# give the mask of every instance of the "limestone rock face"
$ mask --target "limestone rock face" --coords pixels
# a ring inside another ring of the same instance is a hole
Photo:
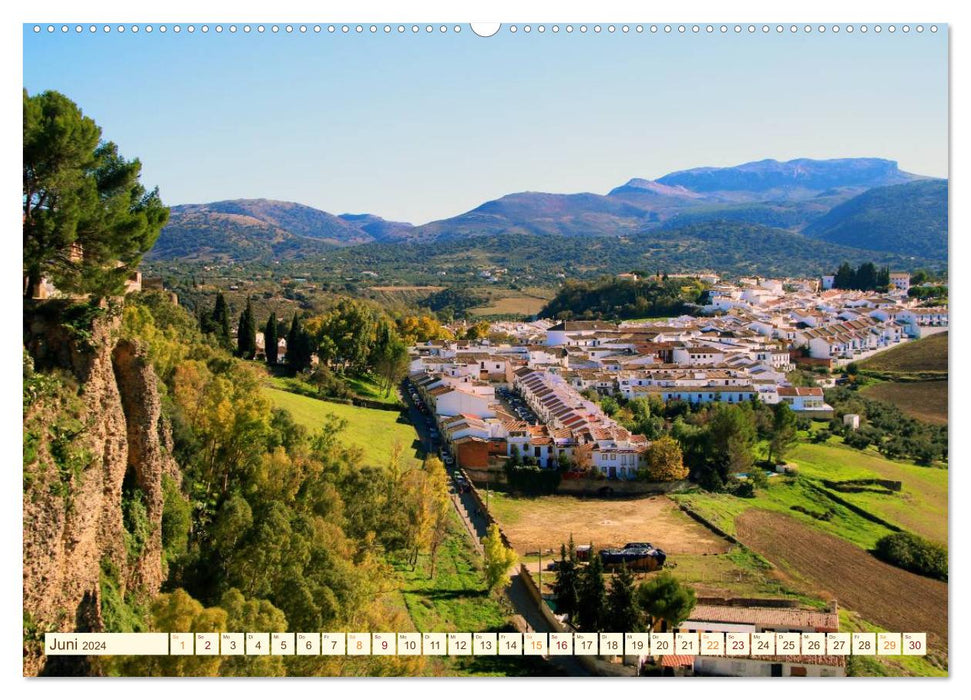
[[[38,372],[55,372],[65,386],[57,397],[43,396],[24,408],[24,436],[35,445],[36,457],[30,464],[25,456],[23,506],[24,675],[35,675],[44,671],[43,633],[49,631],[103,631],[101,571],[110,571],[121,594],[156,595],[163,580],[161,529],[163,505],[162,474],[178,479],[180,473],[170,453],[171,441],[162,412],[156,376],[142,349],[133,341],[119,340],[120,314],[106,307],[82,334],[63,324],[64,302],[51,301],[24,309],[24,342]],[[122,500],[124,490],[130,498],[138,489],[147,514],[149,537],[137,552],[127,549]]]

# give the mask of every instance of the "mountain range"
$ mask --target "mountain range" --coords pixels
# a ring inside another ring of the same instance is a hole
[[[826,160],[798,159],[784,162],[765,160],[729,167],[706,167],[674,172],[654,180],[634,178],[603,195],[592,193],[562,194],[523,192],[506,195],[454,217],[419,225],[390,221],[372,214],[332,214],[296,203],[258,199],[175,206],[150,258],[172,260],[300,258],[340,246],[409,242],[439,243],[486,237],[517,235],[579,238],[640,236],[652,232],[664,232],[651,238],[677,246],[680,233],[699,224],[718,222],[757,225],[809,237],[826,244],[944,261],[947,257],[947,182],[901,171],[896,162],[872,157]]]

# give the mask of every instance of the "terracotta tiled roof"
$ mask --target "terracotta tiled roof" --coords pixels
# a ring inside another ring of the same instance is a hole
[[[779,387],[778,392],[779,396],[812,396],[819,397],[823,396],[823,390],[819,387]]]
[[[683,667],[693,667],[695,657],[683,655],[668,655],[661,657],[660,665],[663,667],[670,667],[674,668]]]
[[[780,628],[799,629],[808,628],[823,632],[829,631],[834,632],[838,631],[838,617],[836,613],[790,608],[773,608],[697,605],[689,617],[689,621],[751,624],[765,628]]]

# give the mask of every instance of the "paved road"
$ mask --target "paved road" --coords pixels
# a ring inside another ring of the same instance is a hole
[[[482,549],[481,540],[487,535],[488,523],[486,516],[479,509],[475,500],[470,493],[461,493],[456,489],[454,480],[450,479],[449,487],[453,505],[464,523],[477,550],[481,553]],[[510,583],[505,592],[517,614],[524,618],[531,631],[550,632],[555,631],[544,618],[526,589],[526,585],[521,579],[517,570],[512,576]],[[411,399],[406,387],[402,392],[403,399],[407,405],[409,419],[415,427],[424,450],[428,453],[437,453],[441,443],[430,437],[425,413],[419,411]],[[549,657],[550,664],[571,676],[590,676],[585,668],[573,657]]]

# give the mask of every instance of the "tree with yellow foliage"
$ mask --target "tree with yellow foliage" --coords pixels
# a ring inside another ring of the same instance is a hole
[[[644,477],[648,480],[654,482],[676,481],[687,478],[689,471],[683,464],[683,456],[681,448],[678,442],[669,436],[665,435],[652,442],[647,449],[645,454],[646,466]]]
[[[489,526],[487,536],[483,538],[484,556],[484,570],[487,584],[490,592],[494,591],[508,579],[508,572],[517,562],[518,558],[514,550],[505,546],[503,542],[497,525],[493,523]]]

